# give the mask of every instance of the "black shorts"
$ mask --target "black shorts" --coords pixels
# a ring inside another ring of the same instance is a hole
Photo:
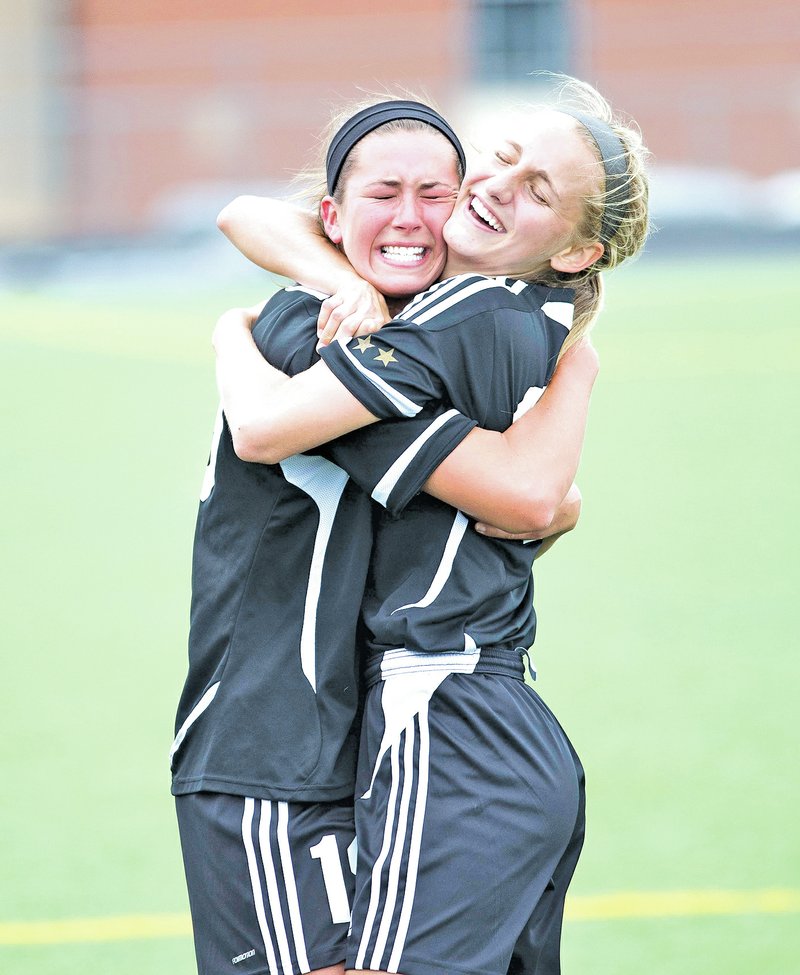
[[[485,651],[440,655],[390,651],[368,669],[369,688],[362,734],[356,807],[358,869],[347,968],[401,972],[405,975],[501,975],[523,973],[557,974],[564,897],[579,854],[583,835],[583,787],[581,766],[560,725],[535,692],[524,683],[522,662],[518,652]]]
[[[353,893],[354,828],[352,803],[290,803],[203,792],[175,797],[193,925],[199,975],[295,975],[343,962]]]

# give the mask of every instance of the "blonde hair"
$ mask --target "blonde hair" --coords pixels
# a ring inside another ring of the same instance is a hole
[[[600,313],[603,301],[603,289],[601,273],[637,256],[641,251],[649,232],[648,202],[649,188],[645,165],[650,154],[643,143],[641,132],[635,123],[616,114],[606,99],[590,85],[568,76],[550,75],[556,83],[553,100],[548,102],[548,108],[576,111],[605,123],[618,138],[623,148],[626,175],[623,183],[611,192],[604,188],[584,199],[583,217],[576,229],[574,244],[579,246],[599,241],[603,246],[603,253],[597,261],[581,271],[570,273],[556,270],[549,266],[539,269],[529,279],[556,287],[575,288],[575,310],[573,326],[562,348],[562,352],[579,341],[589,330]],[[577,131],[598,161],[602,163],[597,143],[584,125],[576,121]],[[609,211],[613,211],[610,230],[602,218]]]

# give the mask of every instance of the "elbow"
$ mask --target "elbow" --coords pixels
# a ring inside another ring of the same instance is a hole
[[[508,533],[525,535],[532,538],[545,537],[556,516],[557,503],[532,491],[515,490],[499,505],[490,522]]]
[[[557,504],[548,499],[529,497],[520,512],[520,521],[524,521],[524,526],[515,531],[528,533],[532,536],[546,537],[555,518],[557,509]]]
[[[237,457],[244,462],[268,465],[276,464],[290,456],[291,452],[282,450],[280,444],[272,440],[268,432],[260,428],[251,428],[244,425],[231,430],[234,451]]]
[[[235,232],[240,223],[242,214],[247,211],[251,197],[245,196],[239,196],[221,210],[217,217],[216,222],[217,227],[226,237],[230,238]]]

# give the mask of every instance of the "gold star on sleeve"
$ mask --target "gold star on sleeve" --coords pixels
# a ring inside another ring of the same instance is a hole
[[[376,359],[380,360],[385,367],[391,362],[398,362],[391,349],[385,349],[379,351]]]
[[[358,348],[357,350],[363,354],[367,349],[375,348],[373,347],[371,341],[371,336],[364,337],[357,337]]]

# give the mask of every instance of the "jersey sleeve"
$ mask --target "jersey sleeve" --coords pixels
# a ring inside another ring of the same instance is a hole
[[[484,397],[491,380],[494,356],[493,330],[495,313],[507,303],[509,292],[494,280],[475,275],[456,278],[440,283],[416,298],[404,310],[401,316],[372,335],[333,343],[320,353],[326,364],[353,395],[376,416],[382,419],[415,416],[428,405],[449,401],[463,412],[481,422],[481,414],[456,403],[454,392],[468,387]]]
[[[441,381],[441,355],[434,335],[414,324],[396,321],[383,327],[379,333],[353,339],[346,343],[336,341],[321,351],[321,357],[341,382],[372,413],[382,419],[417,416],[427,405],[443,400],[444,386]]]
[[[425,409],[412,419],[394,420],[368,426],[331,442],[322,449],[323,454],[346,471],[357,485],[392,514],[399,515],[412,498],[417,495],[433,472],[477,424],[454,409],[441,406],[433,406]]]
[[[325,295],[297,286],[278,291],[266,304],[253,327],[253,338],[260,352],[269,363],[290,376],[306,370],[317,361],[316,342],[316,326],[320,305]]]

